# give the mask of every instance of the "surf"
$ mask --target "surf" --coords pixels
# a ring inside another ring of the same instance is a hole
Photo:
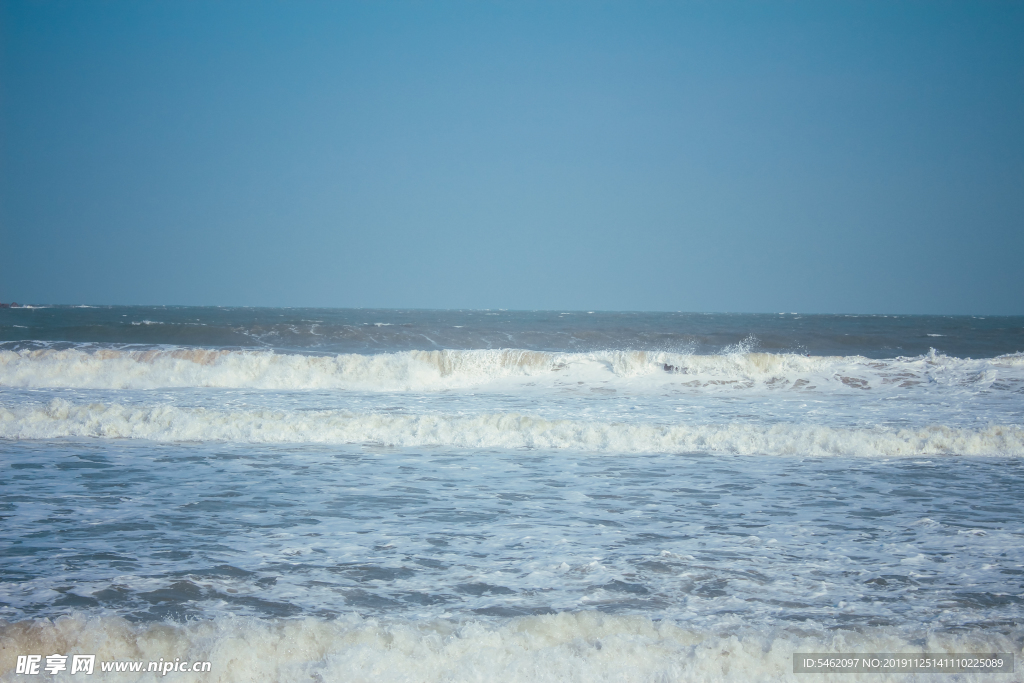
[[[14,671],[14,653],[88,653],[97,655],[96,671],[112,661],[129,670],[133,664],[144,671],[149,661],[211,662],[211,672],[197,675],[175,673],[176,680],[201,680],[263,682],[291,680],[343,681],[623,681],[791,681],[794,652],[841,653],[857,652],[964,653],[1014,652],[1020,635],[977,631],[917,634],[893,627],[827,631],[811,623],[799,629],[755,629],[735,623],[710,631],[641,616],[611,615],[589,610],[500,620],[448,619],[417,621],[363,618],[272,620],[225,618],[180,624],[133,623],[113,616],[75,616],[0,625],[0,637],[7,647],[0,655],[0,671]],[[877,674],[843,674],[843,681],[877,680]],[[914,674],[892,674],[888,680],[918,680]]]
[[[304,355],[270,351],[169,347],[143,348],[85,345],[68,348],[25,348],[0,350],[0,386],[19,388],[67,388],[129,390],[193,387],[240,388],[267,390],[439,391],[532,382],[553,387],[560,382],[610,382],[636,389],[669,387],[686,391],[793,390],[843,392],[954,386],[1016,391],[1024,389],[1024,353],[985,359],[964,359],[937,354],[879,360],[856,356],[809,356],[738,351],[714,355],[628,350],[611,350],[580,353],[558,353],[518,349],[422,350],[375,354]]]
[[[1014,425],[993,425],[972,429],[937,425],[900,429],[883,426],[853,428],[801,423],[760,424],[756,423],[696,424],[554,419],[515,413],[471,415],[362,413],[344,410],[219,410],[161,405],[154,406],[113,403],[73,403],[57,397],[44,406],[0,406],[0,438],[16,440],[75,438],[106,439],[140,439],[162,442],[305,443],[372,444],[407,447],[441,447],[607,453],[709,453],[826,456],[920,456],[963,455],[1024,456],[1024,428]]]

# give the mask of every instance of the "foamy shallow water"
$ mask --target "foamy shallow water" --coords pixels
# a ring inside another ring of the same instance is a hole
[[[909,620],[945,629],[969,628],[990,619],[1010,623],[1024,613],[1024,514],[1017,502],[1024,483],[1024,462],[1004,459],[898,460],[708,455],[617,456],[551,452],[131,443],[127,442],[44,444],[23,442],[7,446],[6,591],[5,618],[69,613],[86,606],[140,620],[238,615],[273,617],[358,613],[374,617],[447,618],[460,615],[505,617],[593,609],[613,613],[636,612],[679,620],[707,629],[737,617],[765,624],[812,621],[827,627],[897,625]]]
[[[0,311],[0,382],[0,620],[0,680],[28,680],[12,671],[17,654],[92,653],[111,660],[211,660],[210,674],[168,674],[180,680],[708,680],[792,680],[793,652],[1015,652],[1024,644],[1024,350],[1024,320],[730,316],[349,312],[116,309]],[[954,680],[1022,680],[1019,675],[960,675]],[[103,673],[113,680],[148,680],[144,674]],[[916,680],[910,675],[865,675],[872,680]]]
[[[817,634],[812,631],[773,632],[743,631],[725,634],[702,633],[664,621],[654,621],[642,616],[619,616],[587,612],[512,619],[504,622],[460,621],[411,621],[350,618],[330,621],[307,619],[274,622],[234,619],[153,626],[132,624],[116,618],[65,618],[52,623],[24,623],[0,628],[6,648],[0,651],[0,667],[12,666],[10,651],[91,652],[101,661],[152,661],[176,659],[219,663],[208,673],[171,673],[172,680],[269,683],[277,681],[506,681],[511,682],[582,681],[802,681],[809,677],[792,673],[792,652],[839,652],[975,653],[1019,651],[1019,638],[993,634],[929,634],[921,638],[882,628]],[[873,674],[812,674],[817,681],[880,681],[919,680],[920,676]],[[939,675],[959,682],[1021,680],[1017,674]],[[102,680],[133,681],[169,680],[158,674],[105,673]],[[7,673],[0,680],[25,680]]]

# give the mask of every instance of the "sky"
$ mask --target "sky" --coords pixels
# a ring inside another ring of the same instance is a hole
[[[529,2],[12,1],[0,0],[0,302],[45,303],[857,313],[1024,314],[1024,2]]]

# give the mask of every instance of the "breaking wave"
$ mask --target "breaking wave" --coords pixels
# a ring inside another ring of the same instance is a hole
[[[640,616],[620,616],[582,611],[496,621],[417,621],[362,619],[264,621],[230,618],[179,624],[134,624],[116,617],[71,617],[0,625],[0,678],[13,681],[17,653],[95,654],[97,674],[103,661],[142,661],[143,672],[149,661],[211,662],[209,674],[173,673],[175,681],[274,683],[280,681],[451,681],[639,681],[796,681],[804,678],[792,673],[794,652],[846,653],[855,652],[952,653],[1018,652],[1020,633],[976,632],[953,634],[916,634],[885,626],[857,631],[822,631],[808,627],[796,632],[767,633],[741,628],[704,632]],[[156,681],[165,679],[158,673],[105,673],[104,680]],[[839,674],[836,681],[879,680],[879,674]],[[917,674],[889,674],[885,681],[920,680]],[[958,681],[990,680],[993,674],[963,674]]]
[[[950,384],[1024,392],[1024,353],[979,360],[963,359],[933,353],[919,357],[878,360],[857,356],[808,356],[738,351],[719,355],[690,355],[677,353],[616,350],[586,353],[554,353],[513,349],[414,351],[370,355],[354,354],[315,356],[258,351],[187,348],[133,349],[129,348],[86,347],[0,350],[0,386],[27,388],[137,389],[185,387],[249,388],[267,390],[329,389],[379,391],[427,391],[476,386],[508,378],[618,380],[639,378],[656,379],[692,389],[721,390],[750,389],[834,389],[843,391]]]
[[[523,414],[505,413],[472,416],[428,414],[414,415],[318,410],[292,411],[262,410],[223,411],[169,406],[132,406],[113,403],[75,404],[56,398],[45,406],[0,408],[0,439],[96,438],[113,439],[142,439],[167,442],[318,443],[384,444],[393,446],[563,450],[603,453],[641,453],[706,452],[715,453],[824,456],[884,456],[971,455],[1024,456],[1024,428],[1013,425],[993,425],[975,430],[937,426],[901,429],[882,427],[844,428],[810,424],[664,424],[547,419]]]

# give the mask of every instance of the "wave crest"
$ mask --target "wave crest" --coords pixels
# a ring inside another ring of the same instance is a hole
[[[181,348],[137,349],[93,348],[48,349],[0,350],[0,386],[31,388],[144,389],[187,387],[247,388],[266,390],[328,389],[378,391],[431,391],[483,385],[508,378],[621,381],[640,378],[660,384],[670,383],[693,390],[780,389],[856,390],[913,387],[921,385],[958,385],[1024,392],[1024,353],[979,360],[953,358],[933,353],[921,357],[875,360],[857,356],[837,357],[738,352],[719,355],[692,355],[664,352],[617,350],[586,353],[554,353],[516,349],[412,351],[372,355],[350,354],[315,356],[258,351]]]
[[[0,408],[0,438],[14,439],[91,438],[260,443],[332,443],[383,444],[392,446],[564,450],[603,453],[651,453],[694,452],[818,456],[886,456],[971,455],[1024,456],[1024,428],[1013,425],[992,425],[979,429],[962,429],[940,426],[896,430],[883,427],[850,428],[784,423],[767,425],[744,423],[697,425],[555,420],[513,413],[477,415],[402,415],[337,411],[216,410],[162,406],[135,407],[118,404],[75,404],[56,398],[44,407]]]

